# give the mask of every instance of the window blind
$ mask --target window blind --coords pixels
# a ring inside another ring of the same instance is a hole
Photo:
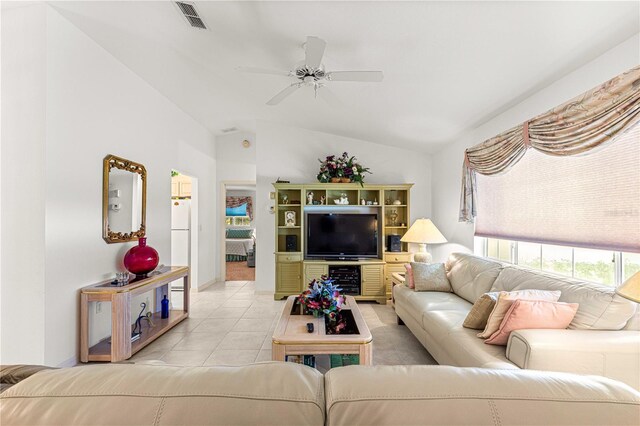
[[[528,150],[523,158],[503,175],[489,176],[477,174],[478,205],[475,232],[477,236],[630,252],[640,252],[640,123],[636,125],[600,150],[591,151],[587,155],[558,157],[542,154],[533,149]]]

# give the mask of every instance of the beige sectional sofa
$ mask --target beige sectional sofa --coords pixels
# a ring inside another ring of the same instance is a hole
[[[468,254],[453,253],[445,265],[453,292],[417,292],[405,286],[394,286],[395,309],[398,316],[441,365],[503,369],[528,369],[600,375],[622,381],[640,390],[640,315],[637,304],[616,295],[613,288],[508,265]],[[507,347],[489,345],[475,335],[479,331],[461,327],[473,304],[482,294],[492,291],[512,291],[526,289],[561,290],[560,302],[579,303],[578,312],[567,330],[523,330],[512,332]]]
[[[0,422],[3,426],[16,425],[352,425],[362,424],[383,425],[505,425],[532,424],[599,425],[603,424],[634,425],[640,424],[640,393],[626,385],[606,378],[556,373],[433,366],[384,366],[374,367],[354,366],[332,369],[324,376],[315,369],[297,364],[272,362],[238,367],[178,367],[163,365],[94,365],[39,372],[12,387],[0,395]]]

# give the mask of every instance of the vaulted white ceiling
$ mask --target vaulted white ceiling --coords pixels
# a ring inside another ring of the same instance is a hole
[[[259,119],[397,146],[429,151],[488,120],[542,88],[640,31],[639,2],[228,2],[195,2],[209,30],[190,28],[173,2],[51,2],[65,17],[214,134],[227,127],[246,129]],[[243,74],[234,70],[238,66],[256,66],[288,70],[305,57],[301,46],[308,34],[327,40],[324,64],[331,70],[383,70],[385,77],[382,83],[331,82],[331,88],[342,104],[336,107],[314,98],[312,88],[301,89],[275,108],[264,103],[291,82],[286,77]]]

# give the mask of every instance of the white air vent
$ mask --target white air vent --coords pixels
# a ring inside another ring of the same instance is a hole
[[[189,24],[194,28],[207,29],[206,25],[197,12],[194,4],[180,1],[174,2],[178,7],[186,19]]]
[[[233,132],[238,131],[238,128],[236,127],[231,127],[222,129],[220,130],[224,133],[229,133]]]

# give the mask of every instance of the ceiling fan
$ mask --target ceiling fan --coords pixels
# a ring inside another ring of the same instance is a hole
[[[380,82],[384,79],[382,71],[337,71],[327,72],[322,64],[322,60],[326,46],[326,42],[318,37],[308,36],[303,46],[305,50],[305,60],[300,62],[290,71],[284,71],[253,67],[238,67],[237,69],[242,72],[262,74],[277,75],[296,78],[297,81],[286,87],[266,103],[272,106],[277,105],[294,92],[304,86],[313,86],[316,97],[321,97],[330,103],[338,102],[326,85],[330,81],[375,82]]]

